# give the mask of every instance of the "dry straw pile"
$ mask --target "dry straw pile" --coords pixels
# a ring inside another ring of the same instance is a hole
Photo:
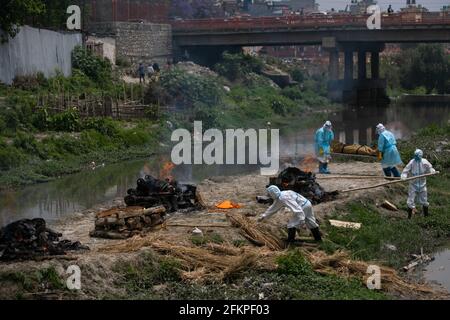
[[[101,251],[108,252],[125,252],[136,251],[144,247],[149,247],[161,254],[170,256],[181,262],[183,278],[188,281],[222,281],[250,268],[262,270],[276,270],[276,257],[285,253],[285,246],[283,242],[264,228],[241,215],[234,213],[227,213],[227,217],[235,227],[240,228],[244,237],[260,247],[247,246],[238,248],[230,244],[209,244],[197,247],[174,244],[161,240],[162,234],[158,237],[154,235],[143,237],[138,236],[102,248]],[[323,274],[332,274],[347,277],[356,277],[365,282],[368,276],[367,271],[370,264],[362,261],[352,260],[347,252],[338,251],[331,255],[317,249],[301,248],[301,252],[309,261],[316,272]],[[408,283],[401,278],[393,268],[381,267],[381,276],[382,290],[408,296],[413,292],[428,298],[442,298],[442,294],[433,294],[433,290],[427,286]]]

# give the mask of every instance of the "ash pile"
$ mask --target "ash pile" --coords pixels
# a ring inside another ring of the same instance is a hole
[[[311,172],[305,172],[295,167],[288,167],[281,172],[277,177],[270,178],[269,185],[276,185],[282,190],[291,190],[296,192],[308,199],[314,204],[335,200],[338,194],[336,191],[332,192],[327,192],[317,183],[315,174]]]
[[[82,245],[79,241],[74,242],[67,240],[60,240],[61,234],[47,228],[45,220],[41,218],[23,219],[12,223],[0,229],[0,260],[4,261],[23,260],[38,259],[42,257],[58,255],[65,255],[67,251],[84,250],[89,250],[89,247]]]
[[[152,208],[136,207],[114,208],[101,212],[97,213],[95,223],[95,229],[90,234],[91,237],[105,238],[110,239],[124,239],[146,232],[163,223],[165,218],[166,210],[164,206],[150,207]]]
[[[204,207],[200,198],[197,192],[197,188],[195,185],[187,184],[181,184],[174,180],[169,178],[163,180],[157,179],[149,175],[137,180],[137,187],[134,189],[128,189],[128,194],[124,199],[127,206],[141,206],[146,208],[163,205],[168,212],[174,212],[180,210],[200,210]]]

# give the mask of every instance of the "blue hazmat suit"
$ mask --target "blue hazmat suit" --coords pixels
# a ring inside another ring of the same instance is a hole
[[[393,134],[389,130],[384,130],[379,134],[378,143],[378,149],[382,154],[382,158],[381,163],[383,168],[395,167],[396,165],[403,164],[396,146],[396,140]]]
[[[328,162],[328,161],[331,157],[331,143],[334,139],[334,134],[332,130],[322,127],[316,131],[315,138],[315,152],[317,157],[319,161],[323,163]]]

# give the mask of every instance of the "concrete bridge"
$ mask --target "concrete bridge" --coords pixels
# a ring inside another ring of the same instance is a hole
[[[379,55],[384,49],[386,43],[450,43],[450,15],[446,13],[426,13],[410,14],[400,13],[381,16],[381,30],[369,30],[367,26],[368,15],[358,15],[338,14],[321,17],[293,16],[252,18],[209,19],[176,21],[172,23],[175,56],[181,56],[187,52],[192,60],[205,64],[211,64],[218,60],[223,51],[237,51],[246,46],[320,45],[329,52],[329,96],[334,100],[359,104],[365,101],[381,101],[385,98],[386,81],[380,78],[380,61]],[[344,73],[340,74],[340,53],[343,53]],[[367,58],[370,54],[370,78],[367,66]],[[355,65],[357,69],[357,77],[354,76]]]

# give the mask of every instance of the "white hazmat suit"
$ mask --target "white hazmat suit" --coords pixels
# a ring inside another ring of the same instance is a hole
[[[276,186],[271,186],[268,190],[270,196],[274,199],[274,203],[260,216],[258,220],[261,221],[272,216],[284,207],[289,209],[293,215],[292,219],[288,223],[287,228],[298,228],[305,224],[311,230],[319,227],[314,216],[311,202],[301,195],[291,190],[281,191]]]
[[[420,149],[416,149],[414,159],[411,160],[404,169],[400,178],[404,179],[425,174],[435,173],[435,170],[432,165],[428,160],[423,158],[423,153]],[[415,202],[416,196],[418,199],[418,203],[427,208],[429,205],[427,197],[427,193],[426,178],[419,178],[421,179],[412,180],[409,185],[409,189],[407,203],[409,209],[415,209]]]

